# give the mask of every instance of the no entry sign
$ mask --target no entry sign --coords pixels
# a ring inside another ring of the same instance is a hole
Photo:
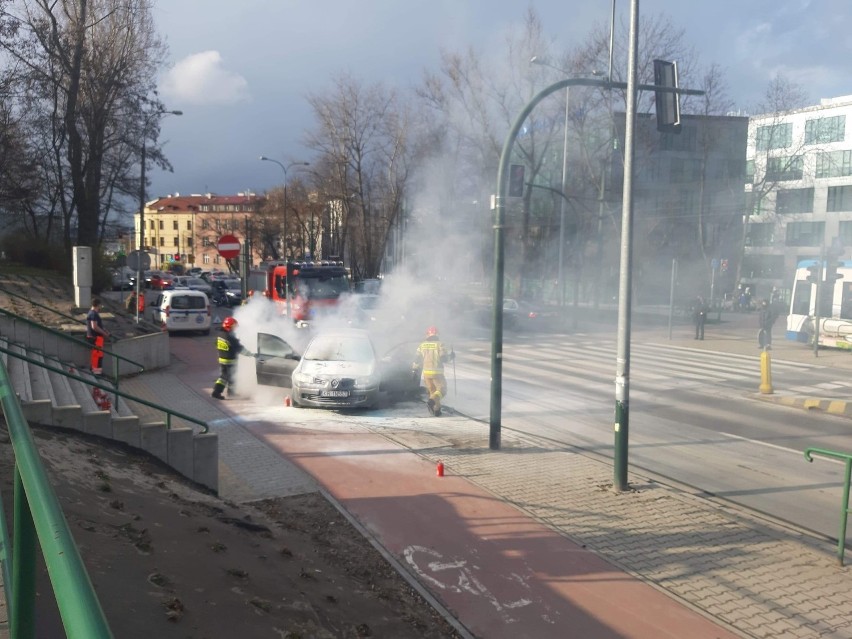
[[[217,248],[219,253],[223,258],[228,259],[236,258],[240,252],[240,243],[237,237],[230,235],[222,235],[217,242]]]

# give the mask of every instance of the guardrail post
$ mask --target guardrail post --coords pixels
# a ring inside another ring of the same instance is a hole
[[[760,362],[761,364],[761,383],[759,387],[759,392],[763,394],[773,394],[774,390],[772,385],[771,374],[771,356],[767,348],[764,346],[761,356]]]
[[[841,512],[841,518],[838,539],[837,557],[840,565],[844,565],[845,542],[848,518],[850,511],[849,506],[850,484],[852,480],[852,455],[818,448],[809,448],[804,451],[805,459],[809,462],[813,461],[812,454],[820,454],[826,456],[844,460],[845,464],[845,473],[843,497]]]

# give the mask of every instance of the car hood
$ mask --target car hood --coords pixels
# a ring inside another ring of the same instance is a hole
[[[303,373],[315,376],[336,376],[357,377],[369,375],[373,373],[376,366],[372,363],[337,361],[303,360],[299,365],[298,370]]]

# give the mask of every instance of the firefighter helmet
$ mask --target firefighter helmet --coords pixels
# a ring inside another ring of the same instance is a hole
[[[233,317],[229,316],[224,319],[222,323],[222,329],[225,331],[230,331],[239,324]]]
[[[432,326],[427,329],[426,334],[427,337],[431,337],[436,336],[438,335],[438,331],[437,327],[433,326]]]

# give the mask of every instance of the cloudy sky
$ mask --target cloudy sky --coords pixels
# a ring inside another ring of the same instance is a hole
[[[249,190],[260,193],[282,183],[283,173],[274,164],[258,160],[263,154],[285,162],[310,160],[310,154],[301,144],[304,132],[314,125],[305,94],[326,91],[333,75],[344,72],[367,83],[380,82],[403,89],[417,84],[424,69],[437,70],[441,49],[461,51],[471,46],[483,53],[498,49],[507,30],[521,23],[527,6],[533,6],[559,49],[579,43],[595,25],[609,23],[612,0],[343,0],[158,0],[155,14],[158,28],[170,47],[170,61],[160,80],[161,96],[168,109],[181,109],[184,116],[163,118],[162,141],[175,173],[152,171],[149,198],[172,193],[234,193]],[[744,111],[759,101],[771,76],[779,71],[802,86],[814,104],[821,98],[852,94],[849,62],[852,58],[852,3],[847,0],[640,0],[640,15],[664,14],[684,30],[704,66],[717,62],[727,74],[731,97]],[[616,20],[628,20],[630,0],[616,0]]]

